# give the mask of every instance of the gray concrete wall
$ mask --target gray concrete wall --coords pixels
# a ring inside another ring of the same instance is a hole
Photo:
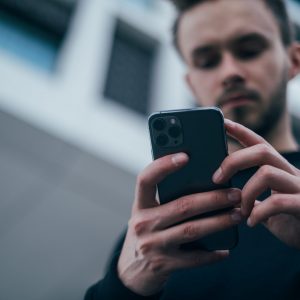
[[[0,112],[0,189],[1,193],[0,212],[0,299],[52,300],[56,299],[73,300],[82,299],[86,289],[103,275],[104,266],[114,242],[126,225],[130,212],[134,189],[135,176],[78,149],[7,114]]]

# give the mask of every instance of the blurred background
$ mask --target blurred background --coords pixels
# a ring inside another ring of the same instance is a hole
[[[194,106],[193,100],[182,79],[184,69],[172,47],[170,30],[174,14],[172,7],[164,0],[0,0],[0,217],[0,298],[14,300],[20,299],[41,300],[59,299],[72,300],[83,299],[85,290],[93,283],[101,278],[111,249],[118,236],[126,226],[133,197],[136,174],[152,160],[147,129],[147,115],[153,111]],[[296,78],[289,86],[289,106],[294,118],[294,128],[300,138],[300,124],[296,116],[300,116],[300,79]],[[290,0],[287,5],[293,19],[300,26],[300,1]]]

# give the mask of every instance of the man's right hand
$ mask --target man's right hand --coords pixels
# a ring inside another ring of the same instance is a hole
[[[240,203],[240,190],[236,189],[221,190],[188,195],[160,206],[156,198],[156,185],[171,173],[179,169],[188,163],[188,156],[182,152],[178,154],[169,155],[156,160],[140,173],[137,180],[135,198],[132,210],[132,215],[128,225],[128,229],[118,263],[118,275],[125,286],[134,292],[143,296],[149,296],[160,291],[172,272],[179,269],[195,267],[215,262],[229,256],[229,250],[211,252],[200,250],[181,250],[179,246],[184,243],[194,241],[207,235],[231,227],[241,221],[240,210],[236,208],[229,212],[214,216],[193,220],[183,221],[197,215],[223,208],[235,206]]]

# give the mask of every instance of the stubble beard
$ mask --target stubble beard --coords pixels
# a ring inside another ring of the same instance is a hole
[[[286,109],[287,82],[285,74],[281,79],[280,84],[278,85],[276,90],[272,93],[267,102],[266,102],[261,99],[258,104],[258,106],[252,107],[238,107],[232,110],[230,114],[229,118],[247,127],[261,136],[265,138],[270,135],[272,131],[276,126],[281,119]],[[269,105],[263,107],[263,103],[269,103]]]

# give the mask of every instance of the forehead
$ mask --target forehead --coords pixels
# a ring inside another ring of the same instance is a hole
[[[278,26],[275,18],[270,10],[265,4],[263,0],[209,0],[199,4],[184,13],[181,19],[178,31],[178,39],[180,48],[184,57],[187,57],[193,49],[197,47],[215,43],[221,43],[242,35],[250,33],[257,33],[262,35],[269,39],[280,38],[279,26]]]

